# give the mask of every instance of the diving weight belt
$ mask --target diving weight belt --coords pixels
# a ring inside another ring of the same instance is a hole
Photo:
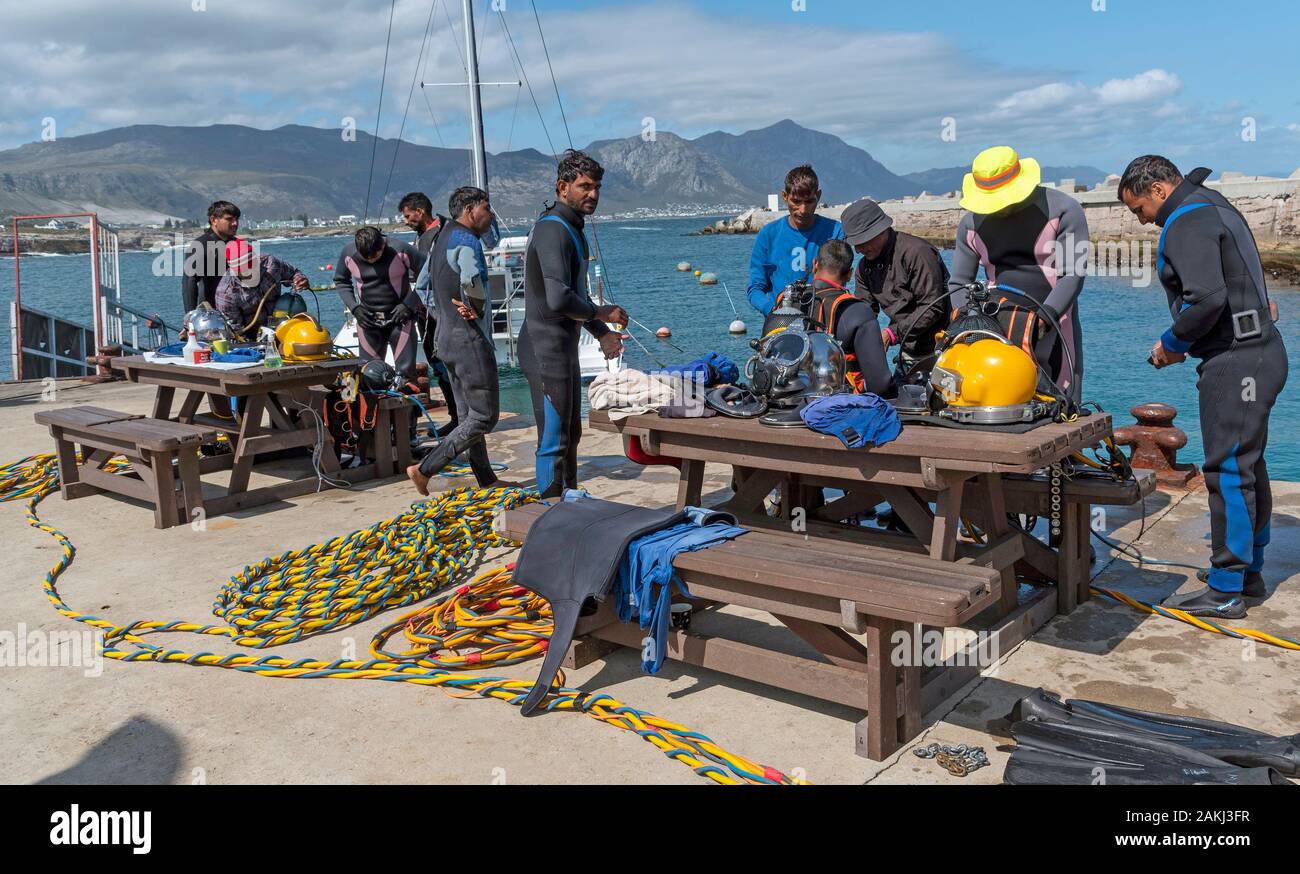
[[[522,705],[523,716],[531,715],[546,696],[572,640],[584,603],[590,598],[601,602],[610,592],[629,544],[638,537],[687,521],[686,513],[669,509],[650,509],[585,497],[580,500],[557,502],[530,527],[515,567],[514,580],[550,602],[555,622],[540,674]]]

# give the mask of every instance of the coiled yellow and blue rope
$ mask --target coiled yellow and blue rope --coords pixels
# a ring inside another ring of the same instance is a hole
[[[145,620],[121,626],[72,609],[58,592],[57,580],[72,562],[76,551],[65,533],[40,521],[36,505],[57,488],[58,470],[54,455],[38,455],[0,467],[0,501],[26,500],[27,524],[54,537],[63,552],[45,576],[44,592],[61,616],[104,630],[103,651],[105,658],[217,667],[276,677],[385,680],[440,687],[450,694],[494,698],[520,705],[532,687],[532,681],[471,675],[464,672],[487,666],[515,664],[544,652],[552,625],[549,604],[510,581],[510,567],[489,572],[451,591],[448,599],[404,616],[375,635],[371,659],[326,661],[170,649],[148,643],[141,635],[180,632],[225,637],[244,647],[263,648],[288,643],[364,621],[385,610],[407,606],[445,590],[478,552],[492,546],[513,545],[491,530],[495,513],[535,499],[521,489],[456,489],[399,515],[330,541],[267,558],[236,573],[221,590],[213,609],[228,625]],[[548,710],[574,710],[637,735],[699,774],[719,783],[791,784],[802,781],[724,750],[707,736],[624,704],[607,695],[565,688],[559,675],[547,703]],[[409,650],[392,655],[381,647],[400,627],[412,630]]]

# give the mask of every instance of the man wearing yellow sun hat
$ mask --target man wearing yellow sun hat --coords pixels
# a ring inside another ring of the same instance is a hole
[[[984,150],[973,160],[972,171],[964,176],[961,204],[965,211],[957,230],[949,290],[955,291],[975,280],[982,265],[987,281],[1002,288],[1002,306],[998,319],[1010,340],[1032,354],[1070,398],[1079,401],[1083,373],[1082,338],[1077,302],[1088,266],[1088,228],[1082,205],[1062,191],[1041,186],[1041,169],[1033,158],[1021,158],[1012,147],[1000,146]],[[951,301],[954,307],[962,306],[965,296],[958,292]],[[1037,307],[1011,292],[1031,296]],[[1048,322],[1055,322],[1060,331],[1053,330]]]

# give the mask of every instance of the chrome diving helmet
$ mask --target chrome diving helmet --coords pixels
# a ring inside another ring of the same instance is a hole
[[[778,329],[758,342],[757,353],[746,362],[745,373],[754,392],[767,399],[770,407],[796,407],[807,399],[826,396],[844,391],[846,384],[846,361],[843,349],[834,338],[822,331],[807,331],[793,324],[789,327]]]
[[[206,301],[185,315],[183,325],[186,335],[193,334],[199,342],[209,343],[218,340],[233,341],[234,333],[223,313],[211,307]]]

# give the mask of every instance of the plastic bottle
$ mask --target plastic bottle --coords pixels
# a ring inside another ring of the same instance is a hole
[[[187,341],[183,349],[182,359],[185,363],[195,365],[205,363],[210,361],[210,350],[199,343],[195,334],[191,332],[187,337]]]
[[[264,354],[263,361],[264,366],[268,368],[280,368],[283,363],[281,355],[279,351],[274,333],[270,328],[262,328],[262,350]]]

